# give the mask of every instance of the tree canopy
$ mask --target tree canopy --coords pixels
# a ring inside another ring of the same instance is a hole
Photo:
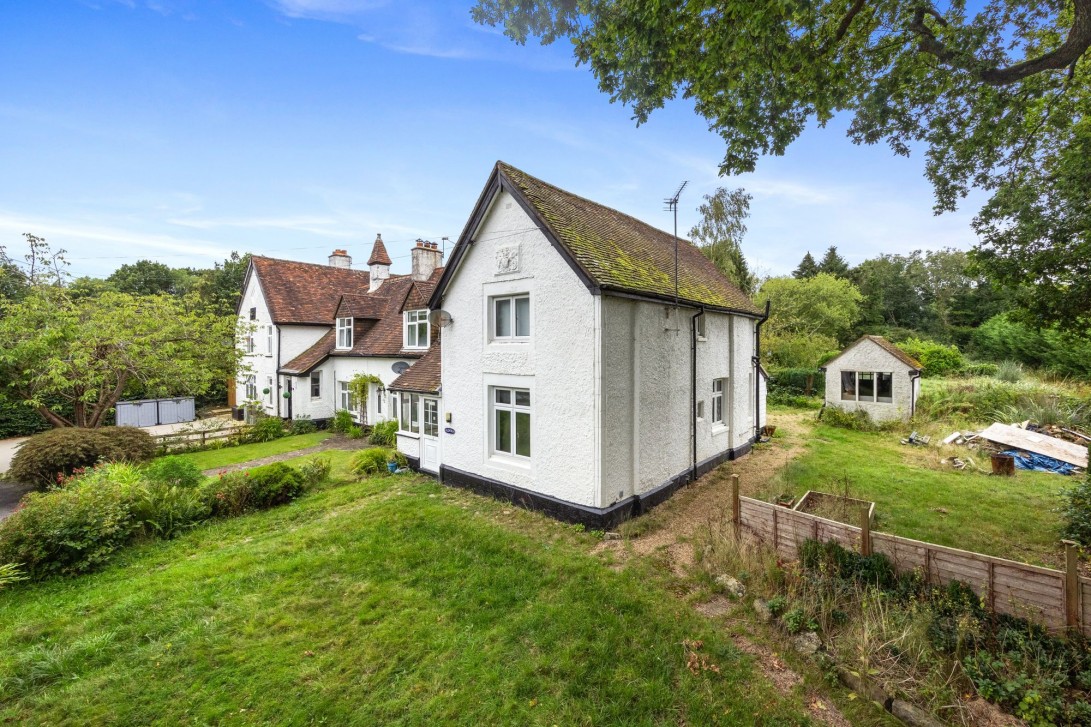
[[[796,279],[813,277],[819,273],[818,266],[810,252],[807,251],[799,264],[792,274]]]
[[[705,195],[698,211],[702,217],[700,222],[690,230],[690,236],[704,255],[710,259],[724,275],[748,295],[753,293],[756,281],[741,250],[741,241],[746,232],[745,220],[749,214],[749,207],[752,197],[741,188],[731,190],[721,187],[713,195]]]
[[[823,0],[771,3],[755,0],[657,2],[653,0],[480,0],[471,13],[480,24],[503,25],[507,35],[521,43],[535,36],[545,43],[570,37],[578,63],[589,65],[605,94],[631,107],[638,124],[678,94],[690,100],[725,142],[722,174],[752,171],[763,154],[782,154],[810,123],[826,124],[839,112],[851,115],[848,135],[855,143],[887,143],[896,154],[907,155],[917,146],[925,151],[925,174],[936,192],[936,212],[953,210],[973,186],[992,193],[974,224],[981,237],[976,256],[985,271],[1008,286],[1031,289],[1033,316],[1085,331],[1091,317],[1091,214],[1086,203],[1091,196],[1091,69],[1091,0],[985,0],[971,9],[965,1],[889,0]]]
[[[823,355],[835,350],[849,339],[858,317],[862,297],[858,289],[848,280],[837,278],[827,273],[819,273],[809,278],[780,277],[768,279],[763,283],[756,296],[757,303],[770,302],[771,316],[763,329],[766,356],[776,365],[790,367],[816,367]]]

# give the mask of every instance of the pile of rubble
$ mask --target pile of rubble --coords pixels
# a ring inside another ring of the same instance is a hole
[[[963,446],[970,450],[977,450],[993,459],[993,472],[1010,474],[1012,468],[1068,474],[1076,474],[1088,468],[1088,446],[1091,442],[1091,435],[1074,429],[1053,425],[1042,425],[1029,421],[1014,424],[994,423],[980,432],[954,432],[943,440],[941,444]],[[943,461],[956,469],[963,469],[974,463],[972,458],[951,457]],[[915,432],[903,444],[928,444],[928,437],[918,437]],[[1007,462],[1002,458],[1010,458],[1012,462]],[[1001,472],[1006,467],[1008,472]]]

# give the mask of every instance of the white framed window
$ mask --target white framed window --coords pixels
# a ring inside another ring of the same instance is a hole
[[[349,383],[345,381],[338,381],[338,409],[345,410],[351,412],[355,410],[355,403],[352,396]]]
[[[394,420],[399,420],[399,397],[397,393],[392,393],[390,396],[391,415]]]
[[[246,377],[245,382],[245,397],[247,401],[256,401],[258,397],[256,382],[256,376],[252,374]]]
[[[338,318],[336,324],[336,335],[337,337],[336,348],[341,349],[351,349],[353,345],[353,319],[350,317]]]
[[[267,388],[266,399],[267,403],[271,405],[273,403],[274,389],[274,381],[272,376],[267,376],[266,390]]]
[[[880,403],[893,403],[893,372],[876,372],[876,389],[877,401]]]
[[[399,428],[403,431],[407,432],[416,433],[420,433],[419,409],[420,399],[419,395],[403,392],[401,395],[401,402],[400,404],[401,412]]]
[[[437,399],[429,398],[424,398],[423,403],[423,432],[425,436],[438,437],[439,427],[439,403]]]
[[[889,403],[893,402],[893,372],[841,371],[841,401],[847,401]]]
[[[531,315],[529,294],[506,296],[492,298],[492,339],[502,341],[525,340],[531,337]]]
[[[531,392],[526,389],[517,389],[494,387],[490,401],[492,430],[492,449],[494,453],[523,458],[531,458]]]
[[[321,398],[322,392],[322,380],[321,371],[313,371],[310,375],[310,394],[312,399],[316,399]]]
[[[251,354],[255,353],[256,348],[255,341],[255,332],[251,330],[247,332],[246,338],[244,344],[246,354]]]
[[[874,402],[875,397],[875,374],[871,372],[859,372],[857,387],[858,401]]]
[[[404,342],[404,348],[429,348],[429,337],[428,310],[424,309],[405,311]]]
[[[713,424],[724,424],[724,412],[723,407],[725,378],[713,379],[712,386],[711,409],[711,420]]]
[[[266,326],[266,356],[273,356],[273,348],[274,330],[272,325],[268,325],[270,326]]]
[[[696,317],[696,335],[698,339],[705,340],[706,338],[706,313],[702,313]]]
[[[385,388],[381,385],[376,385],[376,390],[374,399],[376,406],[376,413],[380,416],[383,412],[383,402],[385,398]]]

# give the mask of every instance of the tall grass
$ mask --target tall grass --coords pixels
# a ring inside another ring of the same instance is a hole
[[[917,417],[924,420],[965,420],[973,422],[994,421],[1023,421],[1029,419],[1044,424],[1079,425],[1087,421],[1091,403],[1082,390],[1055,384],[1048,384],[1026,377],[1014,382],[982,377],[973,379],[928,381],[918,399],[916,410]]]

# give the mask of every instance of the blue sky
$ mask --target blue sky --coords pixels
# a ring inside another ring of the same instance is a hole
[[[743,186],[754,195],[744,253],[765,274],[788,274],[808,248],[817,255],[834,243],[851,264],[879,254],[973,244],[969,222],[976,205],[934,218],[931,191],[921,174],[922,158],[896,158],[885,146],[856,147],[844,137],[845,119],[808,131],[783,157],[762,159],[756,173],[724,180],[716,175],[723,145],[686,101],[674,102],[637,129],[628,110],[600,93],[589,70],[575,67],[567,44],[519,47],[493,29],[473,25],[466,2],[355,0],[39,0],[4,3],[0,11],[0,243],[19,250],[22,232],[32,232],[67,250],[74,274],[106,275],[121,264],[148,257],[176,266],[207,266],[234,250],[322,262],[333,248],[346,247],[362,265],[376,233],[384,234],[398,273],[408,267],[408,250],[416,238],[456,240],[494,162],[500,158],[545,180],[668,229],[672,221],[661,202],[684,180],[690,181],[680,205],[679,228],[684,234],[695,222],[700,199],[718,186]]]

